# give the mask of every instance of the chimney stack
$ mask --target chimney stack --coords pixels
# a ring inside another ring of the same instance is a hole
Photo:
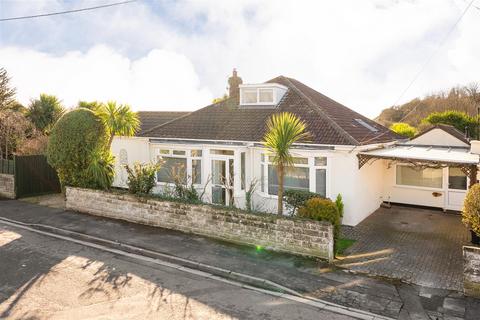
[[[228,80],[229,88],[229,97],[234,99],[237,104],[239,103],[239,98],[240,92],[239,85],[243,83],[242,79],[237,75],[237,71],[234,67],[232,75]]]

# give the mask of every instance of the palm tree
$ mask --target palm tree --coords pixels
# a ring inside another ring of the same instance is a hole
[[[44,94],[40,94],[40,98],[32,100],[27,108],[26,113],[27,118],[34,124],[37,129],[46,134],[48,134],[53,127],[57,120],[65,113],[65,109],[62,105],[60,100],[56,96],[52,95]]]
[[[133,136],[137,131],[139,129],[140,123],[137,113],[132,111],[129,105],[124,105],[118,104],[114,101],[110,101],[105,104],[100,105],[96,108],[95,112],[102,120],[109,134],[108,149],[109,151],[113,140],[113,137],[117,135],[124,136]]]
[[[293,144],[301,140],[307,140],[309,137],[309,133],[305,131],[307,125],[292,113],[284,112],[285,113],[275,114],[271,116],[267,123],[267,132],[264,137],[263,144],[273,156],[273,160],[272,163],[276,166],[278,181],[278,214],[283,215],[283,194],[284,188],[283,184],[285,169],[292,165],[293,165],[293,157],[289,150]]]

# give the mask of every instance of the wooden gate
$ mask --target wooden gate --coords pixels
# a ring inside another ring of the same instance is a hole
[[[56,171],[49,165],[45,156],[43,155],[34,155],[30,156],[15,156],[14,160],[15,162],[15,180],[16,198],[52,193],[57,193],[61,192],[61,189],[58,177]]]

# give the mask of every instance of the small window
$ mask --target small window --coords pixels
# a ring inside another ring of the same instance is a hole
[[[203,161],[199,160],[194,160],[196,159],[192,160],[192,180],[193,184],[201,184],[202,182],[202,177],[201,170],[202,172],[201,162]]]
[[[242,102],[248,104],[253,104],[257,103],[257,90],[255,89],[243,89],[242,92]]]
[[[245,183],[246,185],[245,178],[245,167],[246,163],[245,152],[242,152],[241,155],[241,190],[245,190]]]
[[[296,164],[303,164],[307,165],[308,163],[308,158],[306,158],[294,157],[293,159],[293,163]]]
[[[261,154],[261,162],[265,162],[265,154]]]
[[[164,154],[162,155],[169,154],[170,154],[170,150],[162,149],[160,149],[159,152],[159,154]]]
[[[396,184],[399,185],[412,186],[419,187],[438,188],[442,188],[443,170],[442,168],[427,168],[421,169],[406,165],[397,165],[396,170]]]
[[[261,167],[261,192],[265,192],[265,165],[262,164]]]
[[[186,151],[182,150],[173,150],[173,155],[186,155]]]
[[[463,173],[461,169],[457,167],[451,167],[447,170],[449,170],[449,175],[448,184],[449,182],[448,188],[451,189],[463,190],[467,190],[467,176]]]
[[[259,89],[259,102],[262,103],[272,103],[273,105],[273,89]]]
[[[378,129],[374,127],[375,126],[369,124],[363,120],[361,119],[355,119],[355,121],[364,127],[373,132],[378,132]]]
[[[316,169],[316,193],[325,198],[326,196],[326,170],[324,169]]]
[[[326,166],[327,164],[327,158],[325,157],[315,157],[315,166]]]
[[[232,156],[234,155],[234,151],[230,150],[225,150],[214,149],[210,150],[211,155],[212,154],[219,155],[232,155]]]
[[[194,157],[202,157],[202,150],[191,150],[191,156]]]

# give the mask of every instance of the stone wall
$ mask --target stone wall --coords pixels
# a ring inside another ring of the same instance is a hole
[[[15,199],[15,192],[14,175],[8,174],[0,174],[0,196],[8,198]]]
[[[266,214],[252,214],[241,211],[214,207],[210,205],[193,205],[148,198],[141,198],[127,194],[112,193],[96,190],[73,188],[68,187],[66,191],[66,208],[73,210],[111,218],[120,219],[138,223],[183,231],[242,244],[257,245],[270,249],[298,254],[318,257],[329,260],[333,259],[333,229],[330,223],[284,217]]]
[[[472,246],[463,246],[464,272],[464,291],[465,295],[480,298],[480,247]]]

